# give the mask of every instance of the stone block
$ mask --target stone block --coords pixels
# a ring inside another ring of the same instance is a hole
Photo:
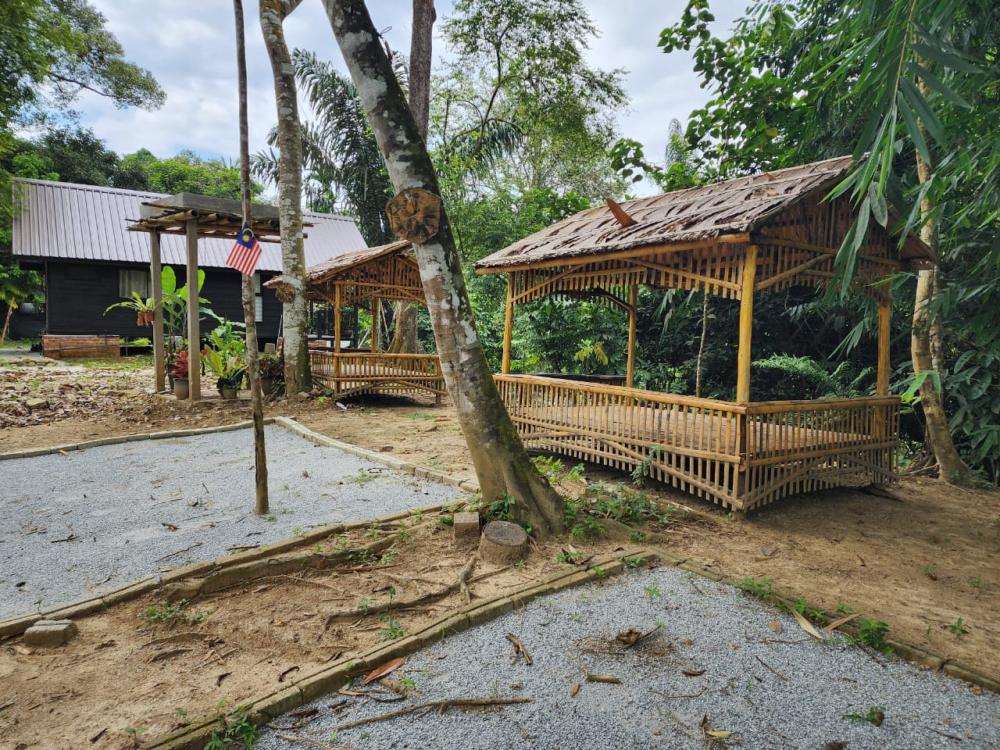
[[[459,512],[454,514],[453,523],[454,540],[457,546],[474,546],[478,541],[480,533],[480,521],[479,514],[474,512]]]
[[[39,647],[58,646],[66,643],[78,634],[78,628],[72,620],[39,620],[25,631],[24,640],[27,645]]]

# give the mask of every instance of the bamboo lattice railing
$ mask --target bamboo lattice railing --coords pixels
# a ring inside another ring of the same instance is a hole
[[[900,400],[891,396],[830,401],[760,402],[744,404],[524,375],[496,375],[496,382],[517,430],[528,449],[548,451],[628,471],[641,467],[642,474],[735,510],[748,511],[786,495],[836,486],[887,482],[892,479]]]
[[[398,395],[407,395],[424,393],[433,395],[437,403],[445,393],[445,385],[438,356],[431,354],[396,354],[384,352],[339,352],[310,350],[310,359],[313,378],[332,390],[338,397],[366,393],[378,393]]]

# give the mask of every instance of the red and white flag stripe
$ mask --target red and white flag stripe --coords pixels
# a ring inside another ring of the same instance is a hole
[[[226,261],[226,265],[246,275],[251,275],[254,271],[262,253],[262,249],[256,238],[251,235],[251,240],[249,245],[245,244],[241,241],[237,241]]]

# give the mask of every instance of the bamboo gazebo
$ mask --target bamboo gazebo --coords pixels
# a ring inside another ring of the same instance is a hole
[[[742,513],[788,495],[830,487],[885,483],[893,478],[898,435],[899,398],[889,395],[889,329],[891,310],[888,276],[900,269],[933,266],[933,252],[917,238],[908,236],[900,246],[881,226],[872,226],[858,257],[854,283],[879,302],[877,393],[865,398],[757,402],[751,400],[751,330],[754,294],[797,286],[821,286],[833,277],[833,260],[854,218],[849,199],[822,200],[850,168],[851,158],[844,157],[719,183],[587,210],[559,222],[479,261],[477,273],[508,273],[502,371],[495,380],[525,446],[624,469],[642,466],[650,477]],[[736,394],[733,402],[633,389],[637,288],[696,290],[740,301]],[[628,361],[624,387],[510,373],[512,324],[516,305],[549,296],[602,299],[628,314]]]
[[[304,282],[306,299],[330,304],[333,309],[333,342],[330,348],[310,347],[310,361],[313,378],[340,397],[374,393],[411,396],[419,394],[432,395],[438,404],[446,391],[439,358],[436,354],[393,353],[381,350],[380,333],[381,301],[403,301],[426,305],[425,297],[418,269],[410,242],[400,241],[394,243],[341,254],[307,269]],[[346,307],[367,305],[371,311],[370,349],[343,348],[342,313]],[[264,285],[274,289],[280,298],[288,293],[288,282],[280,275]]]

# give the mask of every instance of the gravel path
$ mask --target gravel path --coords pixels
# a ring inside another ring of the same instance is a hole
[[[471,748],[549,748],[563,750],[726,747],[761,748],[1000,748],[1000,696],[989,693],[976,696],[966,684],[843,644],[839,636],[820,643],[805,635],[793,619],[732,588],[667,568],[638,572],[538,600],[517,612],[447,639],[411,657],[396,676],[414,680],[418,692],[405,701],[386,703],[351,697],[345,711],[331,708],[345,699],[335,695],[316,701],[317,719],[296,730],[266,730],[255,748],[262,750],[301,750],[312,745],[280,739],[279,734],[295,734],[358,750],[424,748],[467,750]],[[336,732],[337,725],[430,700],[491,696],[530,696],[532,703],[483,710],[417,714]],[[660,622],[663,629],[628,651],[614,641],[616,634],[630,627],[646,632]],[[509,631],[521,638],[535,664],[512,663],[512,645],[504,637]],[[844,715],[863,713],[880,706],[886,718],[880,727]],[[622,684],[584,683],[584,673],[616,675]],[[709,738],[704,731],[732,732],[728,737]],[[301,720],[285,717],[273,723],[288,726]],[[573,684],[583,683],[576,698],[569,696]],[[769,625],[777,620],[783,626],[779,634]]]
[[[271,515],[261,519],[252,513],[254,494],[251,432],[246,429],[187,437],[130,442],[53,455],[0,461],[3,478],[0,508],[0,618],[52,607],[96,590],[111,588],[155,573],[165,566],[175,567],[225,554],[229,547],[270,543],[326,523],[361,520],[410,508],[452,501],[461,493],[458,489],[416,479],[327,446],[319,446],[277,425],[266,427]]]

